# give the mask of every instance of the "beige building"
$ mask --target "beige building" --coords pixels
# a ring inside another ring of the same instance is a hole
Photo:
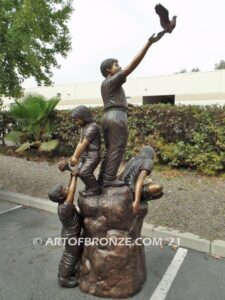
[[[160,103],[185,104],[210,105],[214,104],[221,105],[225,105],[225,70],[217,70],[219,71],[183,73],[159,76],[135,78],[128,78],[126,83],[124,85],[125,92],[129,103],[141,105],[143,104]],[[50,87],[41,87],[26,89],[24,93],[39,93],[49,98],[57,96],[61,99],[58,105],[57,109],[70,109],[82,104],[88,106],[102,106],[102,103],[100,91],[101,81],[97,82],[77,83],[72,84],[58,85]],[[6,105],[10,102],[6,99],[5,103]]]

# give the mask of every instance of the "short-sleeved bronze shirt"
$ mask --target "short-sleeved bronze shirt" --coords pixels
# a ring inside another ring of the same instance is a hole
[[[124,72],[120,71],[110,77],[108,77],[102,82],[101,89],[101,93],[103,100],[104,105],[104,109],[107,110],[113,108],[119,108],[127,110],[128,107],[125,93],[123,87],[122,89],[122,84],[126,82],[126,76]]]
[[[82,142],[85,137],[89,142],[89,144],[87,147],[85,151],[82,155],[82,157],[88,155],[89,152],[92,151],[100,151],[101,145],[101,139],[100,132],[98,126],[95,122],[90,122],[92,123],[88,123],[82,128],[81,132],[80,141]]]
[[[64,203],[58,205],[58,216],[63,226],[62,229],[61,233],[62,237],[75,237],[79,236],[81,229],[81,219],[74,205],[69,203],[65,201]]]
[[[146,170],[148,173],[149,174],[151,173],[153,166],[153,162],[152,160],[148,158],[144,158],[140,156],[138,156],[133,158],[127,163],[127,164],[124,171],[123,179],[127,185],[131,187],[132,189],[136,189],[135,188],[136,181],[139,175],[142,170]]]

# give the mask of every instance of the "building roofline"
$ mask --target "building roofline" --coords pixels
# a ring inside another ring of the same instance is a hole
[[[221,73],[225,72],[225,69],[220,69],[222,70],[213,70],[207,71],[191,72],[191,71],[183,73],[175,73],[156,75],[149,75],[137,77],[138,76],[134,77],[131,76],[128,78],[133,79],[137,79],[156,78],[162,77],[177,76],[184,76],[191,75],[189,74],[196,76],[194,75],[205,73],[203,74],[214,73]],[[96,80],[94,81],[79,81],[68,83],[51,85],[49,86],[38,86],[26,88],[22,88],[25,90],[33,89],[37,89],[41,87],[44,88],[66,86],[68,86],[80,84],[98,84],[102,81],[100,80]]]

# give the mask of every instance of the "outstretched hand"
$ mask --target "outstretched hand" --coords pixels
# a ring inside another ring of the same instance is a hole
[[[164,31],[159,32],[156,36],[155,33],[149,38],[149,42],[151,42],[151,44],[152,44],[158,41],[162,38],[165,33],[167,33],[167,30],[162,30]]]
[[[58,163],[58,167],[61,172],[64,172],[65,171],[68,164],[67,160],[64,159],[62,160]]]

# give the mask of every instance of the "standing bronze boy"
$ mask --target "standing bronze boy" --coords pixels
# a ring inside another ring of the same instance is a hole
[[[123,69],[119,66],[117,59],[107,59],[102,62],[100,68],[102,74],[105,78],[101,86],[101,92],[104,104],[103,130],[105,145],[105,154],[101,164],[99,178],[99,182],[105,186],[120,186],[124,184],[124,182],[116,179],[117,172],[126,149],[128,133],[127,122],[127,114],[128,106],[125,93],[122,87],[126,80],[126,77],[137,67],[144,57],[151,45],[161,39],[161,38],[168,30],[163,30],[156,35],[154,34],[150,37],[142,49],[135,57],[129,65]]]

